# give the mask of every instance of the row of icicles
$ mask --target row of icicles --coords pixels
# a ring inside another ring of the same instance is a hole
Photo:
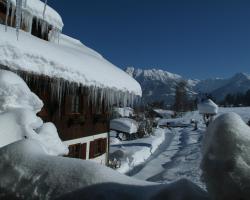
[[[29,13],[24,11],[24,10],[27,6],[27,0],[16,0],[16,6],[12,5],[10,0],[7,0],[7,10],[5,22],[5,29],[7,32],[8,23],[8,19],[10,15],[11,14],[11,16],[10,25],[13,26],[14,16],[16,19],[16,24],[15,22],[17,41],[19,37],[19,31],[22,24],[24,24],[26,28],[27,26],[28,28],[28,32],[31,32],[33,19],[34,17]],[[47,4],[47,0],[45,0],[44,3],[43,15],[43,19],[36,19],[36,28],[38,29],[39,24],[41,27],[41,33],[42,37],[46,31],[47,33],[49,28],[48,23],[45,22],[45,17]],[[58,44],[61,32],[62,31],[57,28],[53,27],[49,34],[49,40],[54,40],[52,41],[58,40]],[[11,9],[11,13],[10,12]]]
[[[136,95],[127,91],[120,91],[113,88],[109,88],[93,86],[84,86],[80,84],[66,81],[63,79],[57,78],[49,79],[51,78],[46,79],[46,77],[41,77],[34,75],[29,75],[31,74],[17,72],[25,81],[28,85],[32,85],[34,90],[37,91],[42,90],[39,92],[44,93],[49,91],[51,100],[58,102],[58,108],[60,108],[61,104],[64,100],[65,96],[69,95],[76,96],[84,95],[87,101],[88,105],[90,105],[97,110],[105,109],[106,110],[110,110],[114,106],[126,107],[130,106],[133,107],[134,105],[139,103],[140,98]]]

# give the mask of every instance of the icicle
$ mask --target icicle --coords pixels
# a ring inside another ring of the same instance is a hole
[[[28,7],[27,6],[27,0],[24,0],[24,8]]]
[[[7,31],[8,22],[10,10],[10,0],[7,0],[7,10],[5,22],[5,31]]]
[[[47,4],[47,0],[45,0],[43,14],[43,21],[45,19],[45,15]]]
[[[17,41],[19,37],[19,31],[21,23],[22,13],[22,0],[16,0],[16,29]]]

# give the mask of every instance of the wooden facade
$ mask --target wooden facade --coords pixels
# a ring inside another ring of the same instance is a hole
[[[76,93],[72,93],[68,90],[63,92],[61,102],[52,95],[53,93],[50,86],[51,82],[53,82],[53,78],[42,76],[41,75],[27,74],[26,71],[18,74],[25,80],[27,84],[34,93],[44,102],[44,106],[41,111],[38,115],[46,122],[53,122],[56,126],[58,130],[59,136],[63,141],[73,140],[90,136],[91,136],[109,132],[109,110],[104,108],[104,104],[99,107],[99,109],[95,109],[99,106],[92,105],[91,99],[88,103],[88,93],[87,89],[81,86],[77,89]],[[92,159],[106,153],[107,149],[107,138],[101,138],[90,141],[89,154],[87,157],[86,152],[87,145],[79,143],[70,145],[69,148],[70,152],[68,156],[76,158],[86,159],[86,157]]]

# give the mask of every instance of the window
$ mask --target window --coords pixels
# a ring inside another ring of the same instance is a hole
[[[70,145],[69,148],[69,152],[68,156],[74,158],[86,159],[86,143],[80,144],[79,142],[78,144]]]
[[[90,159],[93,158],[100,156],[105,153],[106,153],[107,147],[107,139],[105,138],[100,138],[102,139],[98,139],[90,142],[90,152],[89,157]]]
[[[71,113],[80,113],[80,97],[78,96],[73,96],[71,100]]]

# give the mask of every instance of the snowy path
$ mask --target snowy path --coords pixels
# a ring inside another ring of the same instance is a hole
[[[187,178],[192,181],[203,187],[203,185],[200,180],[200,173],[199,165],[201,157],[200,153],[201,141],[204,132],[200,130],[196,131],[192,131],[192,127],[187,128],[178,128],[172,129],[173,138],[170,142],[166,140],[166,142],[160,146],[158,152],[151,157],[151,159],[138,169],[133,170],[129,175],[130,175],[138,179],[151,181],[155,182],[168,183],[177,180],[181,178]]]
[[[204,188],[204,184],[201,182],[200,178],[201,172],[200,168],[201,156],[201,151],[202,139],[205,131],[205,127],[203,123],[201,115],[196,111],[187,113],[181,118],[179,120],[185,123],[189,123],[191,119],[198,121],[198,126],[200,129],[194,132],[192,127],[182,128],[176,128],[172,129],[172,134],[166,131],[166,140],[152,156],[143,164],[138,166],[128,173],[127,175],[131,176],[138,179],[162,183],[169,183],[177,180],[182,178],[186,178],[192,181],[200,186]],[[219,114],[230,112],[234,112],[240,115],[246,123],[250,118],[250,107],[243,107],[241,108],[219,108]]]

